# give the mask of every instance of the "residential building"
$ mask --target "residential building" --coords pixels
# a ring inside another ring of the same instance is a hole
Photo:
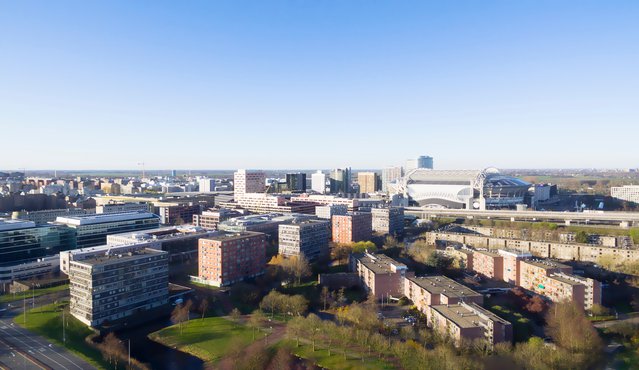
[[[475,250],[473,256],[473,261],[472,268],[475,272],[488,278],[499,280],[503,280],[504,267],[504,257],[497,253],[489,251],[479,250]]]
[[[315,213],[318,218],[325,219],[331,221],[333,215],[346,215],[348,212],[348,208],[346,205],[336,204],[334,205],[316,206],[316,213]]]
[[[378,174],[374,172],[359,172],[358,175],[359,193],[373,193],[379,191],[381,187],[381,183],[380,178]]]
[[[420,311],[428,314],[428,307],[433,305],[448,304],[456,304],[460,302],[483,304],[483,295],[451,279],[444,276],[439,275],[437,276],[411,277],[404,280],[403,286],[404,295],[411,300]]]
[[[335,194],[339,193],[346,194],[351,193],[351,170],[349,167],[344,169],[335,169],[331,171],[329,180],[330,182],[330,193]]]
[[[193,215],[197,215],[201,213],[202,207],[198,204],[189,203],[191,204],[169,205],[161,206],[157,209],[159,209],[159,214],[161,223],[165,225],[180,225],[191,222],[193,218]]]
[[[79,320],[89,326],[98,326],[106,322],[112,323],[126,317],[166,305],[168,301],[168,252],[153,249],[146,249],[124,254],[113,254],[100,256],[78,261],[70,261],[69,268],[70,292],[70,313]]]
[[[403,169],[400,165],[395,167],[387,167],[382,170],[382,191],[386,192],[390,191],[388,185],[400,179],[403,175]]]
[[[311,177],[311,187],[313,191],[318,193],[321,194],[325,194],[326,192],[327,175],[325,174],[320,170],[316,171],[318,172],[312,174]]]
[[[217,225],[217,229],[221,231],[232,232],[237,233],[247,231],[258,232],[267,234],[269,241],[277,241],[279,234],[279,225],[297,222],[301,222],[305,220],[309,220],[315,218],[311,215],[303,214],[292,214],[270,213],[269,214],[251,215],[234,218],[221,222]]]
[[[350,269],[358,275],[362,286],[367,292],[371,293],[378,299],[393,297],[397,298],[404,295],[404,282],[405,278],[414,276],[414,273],[408,270],[407,266],[387,256],[380,254],[360,253],[350,255]]]
[[[404,234],[404,209],[400,207],[391,207],[387,208],[371,208],[372,220],[372,227],[373,231],[383,234],[394,235]]]
[[[412,170],[421,168],[424,169],[433,169],[433,158],[429,156],[419,156],[419,157],[406,160],[405,172],[407,173]]]
[[[239,169],[238,171],[234,173],[234,194],[236,198],[247,193],[264,193],[265,189],[265,184],[266,176],[264,172],[260,171],[248,171],[243,169]]]
[[[192,221],[194,226],[202,227],[215,230],[220,222],[225,221],[232,218],[239,217],[243,216],[243,213],[233,209],[220,208],[218,209],[212,209],[205,211],[200,215],[195,214]]]
[[[287,173],[286,176],[286,185],[287,189],[291,192],[298,193],[302,193],[306,192],[306,173]]]
[[[529,259],[532,258],[531,253],[517,250],[513,250],[499,249],[498,254],[502,256],[503,266],[503,270],[502,277],[505,282],[515,285],[520,286],[520,277],[519,273],[520,269],[520,262],[525,259]]]
[[[346,215],[333,215],[332,220],[332,240],[337,243],[350,243],[368,240],[372,237],[372,215],[369,213],[351,213]]]
[[[639,203],[639,185],[624,185],[626,186],[611,187],[611,196],[614,198],[630,202]]]
[[[330,221],[326,220],[307,220],[299,222],[294,222],[290,224],[279,224],[279,238],[278,242],[279,254],[289,257],[303,255],[307,260],[312,261],[328,254],[329,241],[331,237],[331,230]]]
[[[194,280],[206,284],[216,286],[227,286],[245,279],[255,277],[264,273],[266,264],[266,235],[262,233],[244,232],[240,233],[224,233],[211,237],[199,239],[199,275]]]
[[[428,310],[428,325],[445,337],[451,338],[455,346],[459,347],[465,344],[470,344],[476,341],[481,341],[487,343],[491,348],[496,344],[502,342],[512,342],[513,334],[512,324],[487,310],[474,303],[459,302],[461,303],[449,305],[444,304],[430,306]]]
[[[216,189],[216,184],[215,179],[209,178],[202,178],[198,180],[199,190],[199,192],[214,192]]]
[[[81,248],[102,245],[106,243],[107,235],[158,228],[160,221],[159,217],[154,214],[146,212],[127,212],[125,213],[119,213],[88,215],[84,215],[67,217],[57,217],[55,224],[60,225],[64,225],[76,231],[77,241],[76,247]]]

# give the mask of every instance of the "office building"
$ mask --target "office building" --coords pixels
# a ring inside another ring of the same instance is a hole
[[[513,334],[512,324],[487,310],[474,303],[460,302],[460,303],[449,305],[444,304],[430,306],[428,310],[428,325],[440,334],[445,337],[451,338],[455,346],[469,345],[476,341],[480,341],[485,342],[491,349],[496,344],[502,342],[512,342]]]
[[[352,213],[345,215],[333,215],[332,220],[332,236],[333,242],[347,244],[361,241],[370,240],[372,233],[372,217],[370,213]]]
[[[449,278],[441,275],[437,276],[411,277],[404,280],[404,284],[403,291],[405,296],[411,300],[418,309],[424,313],[428,314],[428,307],[434,305],[441,305],[456,304],[461,302],[483,304],[483,295]]]
[[[112,323],[135,314],[139,314],[157,307],[165,306],[168,302],[168,252],[153,249],[146,249],[124,254],[112,254],[99,256],[79,261],[74,260],[69,263],[70,297],[70,313],[79,320],[89,326],[98,326],[106,322]]]
[[[381,183],[380,178],[378,174],[374,172],[359,172],[358,175],[359,192],[363,194],[368,193],[373,193],[379,191],[381,188]]]
[[[269,214],[251,215],[234,218],[221,222],[217,226],[217,230],[235,233],[240,233],[245,231],[258,232],[266,234],[269,240],[277,241],[279,236],[279,225],[293,223],[313,219],[315,216],[304,214],[292,214],[270,213]]]
[[[279,238],[278,242],[279,254],[286,256],[286,257],[303,255],[307,260],[312,261],[328,254],[329,241],[331,237],[331,228],[329,220],[306,220],[304,221],[279,225]]]
[[[126,202],[111,202],[101,205],[96,205],[95,213],[98,214],[114,213],[135,212],[149,212],[150,207],[148,203]]]
[[[359,276],[360,284],[367,292],[371,293],[378,299],[394,297],[398,298],[404,295],[404,282],[405,278],[414,276],[414,273],[408,270],[407,266],[387,256],[380,254],[360,253],[351,255],[349,259],[350,270],[354,272]]]
[[[130,240],[126,243],[118,243],[108,244],[84,248],[79,248],[65,251],[61,251],[58,257],[59,261],[60,271],[68,275],[71,261],[82,261],[108,255],[124,255],[131,252],[135,252],[146,249],[154,249],[161,250],[161,244],[152,240],[135,240]]]
[[[157,215],[146,212],[127,212],[125,213],[120,213],[88,215],[67,217],[58,217],[55,224],[60,225],[64,225],[76,231],[77,241],[76,247],[81,248],[102,245],[106,244],[107,235],[158,228],[160,223],[160,219]]]
[[[243,169],[239,169],[238,171],[234,173],[234,194],[236,199],[241,196],[247,193],[265,193],[265,184],[266,176],[264,172],[260,171],[248,171]]]
[[[341,193],[342,194],[347,194],[351,193],[351,168],[346,168],[344,169],[335,169],[331,171],[329,180],[330,184],[330,193],[335,194]]]
[[[348,208],[346,205],[338,204],[333,204],[335,205],[316,206],[316,213],[315,213],[318,218],[325,219],[331,221],[333,215],[346,215],[348,212]]]
[[[194,226],[206,228],[216,230],[218,224],[229,219],[243,216],[245,214],[235,209],[218,208],[220,209],[212,209],[205,211],[200,215],[195,214],[192,221]]]
[[[371,208],[372,220],[372,230],[378,233],[392,235],[399,235],[404,233],[404,209],[400,207],[392,207],[388,208]]]
[[[405,168],[407,173],[412,170],[417,169],[433,169],[433,158],[429,156],[419,156],[418,158],[407,159]]]
[[[639,204],[639,185],[624,185],[626,186],[611,187],[611,197],[622,200]]]
[[[199,275],[194,280],[201,283],[214,286],[226,286],[250,278],[258,276],[264,273],[266,264],[266,235],[261,233],[247,232],[240,233],[224,233],[211,237],[199,239]]]
[[[198,180],[199,190],[199,192],[214,192],[216,189],[216,184],[215,179],[207,178],[202,178]]]
[[[382,192],[389,192],[389,184],[394,183],[403,176],[403,169],[400,165],[395,167],[387,167],[382,170]]]
[[[318,172],[312,174],[311,177],[311,187],[313,191],[318,193],[320,194],[324,194],[326,193],[327,183],[327,175],[325,174],[320,170],[316,171]]]
[[[74,216],[78,215],[82,215],[92,213],[86,210],[78,208],[71,208],[67,209],[54,209],[50,210],[30,211],[17,211],[12,213],[11,218],[16,220],[33,221],[37,225],[42,225],[51,222],[55,221],[57,217]]]
[[[306,173],[287,173],[286,176],[286,187],[290,192],[297,193],[302,193],[306,192]]]
[[[192,222],[193,216],[201,213],[202,207],[198,204],[194,204],[190,204],[170,205],[161,206],[157,209],[159,210],[160,222],[164,225],[180,225]]]
[[[302,195],[293,197],[289,200],[293,203],[312,203],[318,205],[346,205],[349,211],[356,211],[360,209],[366,209],[380,206],[385,202],[381,199],[365,198],[349,198],[332,195],[325,195],[311,194],[313,195],[302,194]]]
[[[312,202],[294,201],[292,200],[299,197],[293,197],[290,201],[282,196],[260,193],[247,193],[235,198],[235,203],[219,203],[224,206],[229,206],[236,205],[248,211],[256,213],[269,213],[273,212],[282,213],[299,213],[314,214],[316,205]]]

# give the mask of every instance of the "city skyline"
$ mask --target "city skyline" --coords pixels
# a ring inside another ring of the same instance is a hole
[[[138,163],[145,161],[147,168],[233,169],[340,168],[376,169],[399,164],[419,155],[432,155],[437,169],[512,168],[638,168],[639,150],[607,135],[635,136],[639,134],[637,97],[639,93],[639,76],[634,70],[639,61],[638,29],[639,4],[630,1],[596,2],[399,2],[226,2],[189,4],[146,2],[83,3],[5,2],[0,6],[0,46],[4,52],[0,62],[0,124],[6,156],[0,158],[1,169],[139,169]]]

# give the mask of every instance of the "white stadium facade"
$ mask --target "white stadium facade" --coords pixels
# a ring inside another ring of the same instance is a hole
[[[480,170],[436,170],[419,168],[410,171],[402,178],[398,179],[394,186],[390,186],[391,193],[400,195],[408,205],[416,205],[431,208],[466,209],[513,208],[518,204],[523,204],[531,184],[517,178],[500,174],[497,169],[491,168]]]

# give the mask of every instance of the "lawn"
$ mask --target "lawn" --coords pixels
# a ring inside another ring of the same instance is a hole
[[[34,296],[36,297],[52,293],[63,291],[69,289],[68,283],[63,285],[55,286],[51,287],[34,289],[35,291],[31,290],[19,293],[13,294],[6,294],[0,296],[0,303],[6,303],[21,300],[25,298],[28,300]]]
[[[253,330],[245,325],[239,324],[222,317],[209,317],[202,319],[194,319],[184,323],[181,335],[178,324],[163,329],[149,335],[149,338],[170,347],[174,347],[181,351],[186,352],[200,358],[205,361],[210,362],[215,362],[219,360],[231,349],[235,349],[249,345],[253,340]]]
[[[317,346],[313,353],[312,345],[308,343],[300,343],[299,347],[295,347],[295,341],[289,340],[285,340],[280,344],[290,349],[291,353],[308,360],[323,368],[334,370],[343,370],[376,369],[386,370],[397,368],[377,358],[374,352],[371,356],[365,355],[363,362],[361,353],[357,353],[347,350],[346,360],[344,357],[344,351],[340,348],[336,348],[332,349],[330,357],[327,349]]]
[[[109,368],[100,351],[90,346],[85,342],[85,338],[89,335],[93,333],[88,327],[69,314],[65,314],[66,328],[66,346],[63,342],[62,311],[68,303],[58,303],[35,308],[27,312],[26,325],[24,319],[24,314],[19,315],[14,319],[15,323],[46,338],[50,341],[62,347],[65,347],[94,366],[101,369]]]

